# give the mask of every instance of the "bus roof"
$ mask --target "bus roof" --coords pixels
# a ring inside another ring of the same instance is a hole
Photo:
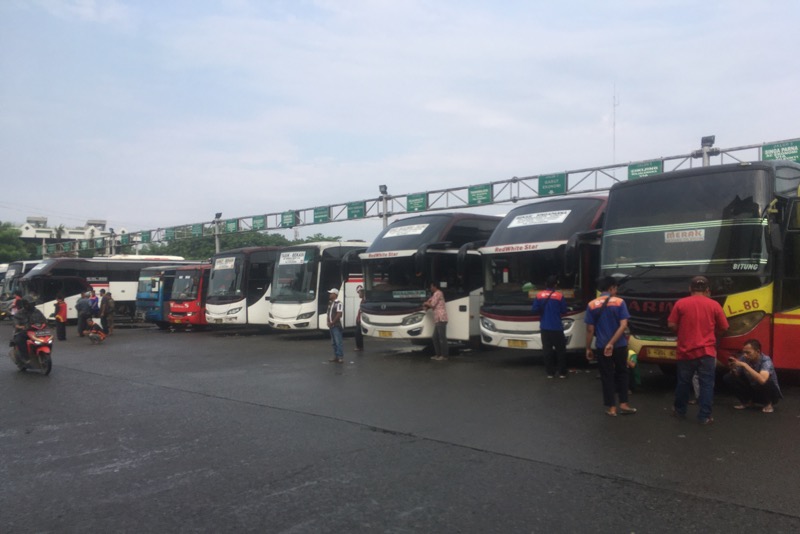
[[[487,240],[500,222],[502,217],[489,215],[456,213],[441,213],[414,216],[395,221],[380,233],[367,251],[367,253],[408,250],[415,250],[426,244],[442,242],[450,242],[450,248],[457,249],[466,243]]]

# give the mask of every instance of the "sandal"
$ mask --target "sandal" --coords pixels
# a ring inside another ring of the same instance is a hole
[[[607,416],[615,417],[618,415],[616,411],[610,411],[610,410],[605,412]]]
[[[623,415],[631,415],[637,413],[637,409],[635,408],[624,408],[620,407],[619,409],[619,413]]]
[[[766,405],[762,410],[763,413],[772,413],[774,412],[774,408],[773,405],[769,404],[770,405]]]

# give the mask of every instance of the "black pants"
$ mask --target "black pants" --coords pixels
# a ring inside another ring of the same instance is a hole
[[[20,359],[24,360],[27,359],[27,342],[28,338],[27,331],[23,330],[19,330],[14,333],[13,339],[16,345],[20,355]]]
[[[744,371],[740,371],[741,374],[730,372],[723,376],[724,383],[730,388],[742,404],[751,402],[759,404],[776,404],[782,397],[780,390],[770,379],[764,385],[752,384],[744,375]]]
[[[616,406],[616,396],[620,403],[628,403],[628,375],[627,358],[628,346],[614,348],[611,357],[606,357],[603,353],[603,349],[595,349],[595,357],[598,363],[602,385],[603,397],[603,402],[606,407]]]
[[[356,323],[355,334],[355,345],[357,349],[363,349],[364,344],[363,339],[363,334],[360,321]]]
[[[552,376],[556,373],[556,364],[559,376],[567,376],[566,353],[566,339],[563,331],[541,330],[542,348],[544,352],[544,359],[547,375]]]
[[[64,322],[57,321],[56,324],[56,334],[57,340],[61,341],[66,340],[66,323]]]
[[[79,313],[77,327],[79,336],[82,337],[84,336],[83,332],[87,329],[87,321],[91,316],[91,312],[85,312],[80,314]]]

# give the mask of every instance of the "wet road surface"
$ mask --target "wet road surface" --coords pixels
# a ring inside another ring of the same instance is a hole
[[[782,383],[785,397],[773,414],[734,411],[735,399],[723,390],[716,395],[713,427],[669,417],[673,384],[655,368],[643,367],[645,386],[630,399],[639,414],[609,418],[603,412],[596,370],[580,365],[567,380],[546,379],[539,359],[520,351],[466,352],[439,363],[405,343],[367,339],[365,353],[352,352],[353,338],[346,338],[346,364],[330,364],[331,343],[320,335],[225,335],[213,332],[167,333],[152,329],[120,329],[99,347],[75,336],[71,327],[69,341],[57,344],[51,377],[18,372],[7,357],[0,362],[0,455],[0,528],[5,532],[560,532],[800,532],[800,489],[797,442],[800,437],[800,386]],[[0,339],[10,339],[11,327],[0,324]]]

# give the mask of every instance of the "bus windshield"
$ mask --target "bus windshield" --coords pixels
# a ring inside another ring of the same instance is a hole
[[[273,279],[271,301],[276,302],[307,302],[315,300],[316,296],[317,276],[317,263],[315,251],[310,249],[301,249],[281,252],[275,270]]]
[[[161,279],[160,272],[147,272],[146,270],[139,276],[137,291],[139,298],[157,298]]]
[[[486,304],[511,304],[530,305],[531,301],[528,295],[529,288],[525,284],[532,284],[533,288],[544,289],[547,278],[551,275],[564,272],[564,246],[554,249],[504,254],[488,254],[483,256],[485,281],[484,279],[485,300]],[[567,279],[562,275],[559,280],[559,288],[568,297],[574,295],[574,277]]]
[[[426,299],[426,285],[423,277],[415,276],[415,264],[413,256],[399,258],[366,260],[364,262],[365,296],[367,301],[418,301]]]
[[[243,257],[240,255],[217,257],[214,261],[210,279],[208,293],[209,301],[213,302],[215,297],[242,297],[242,273]]]
[[[700,177],[689,175],[678,178],[643,180],[641,184],[632,182],[613,190],[604,227],[601,267],[603,271],[634,275],[641,274],[642,270],[669,268],[669,276],[685,276],[703,273],[723,275],[728,274],[763,273],[767,267],[766,233],[767,221],[762,215],[769,201],[768,174],[762,170],[729,170]]]
[[[170,297],[170,300],[177,301],[189,301],[197,299],[201,276],[201,271],[197,270],[190,270],[177,272]]]

